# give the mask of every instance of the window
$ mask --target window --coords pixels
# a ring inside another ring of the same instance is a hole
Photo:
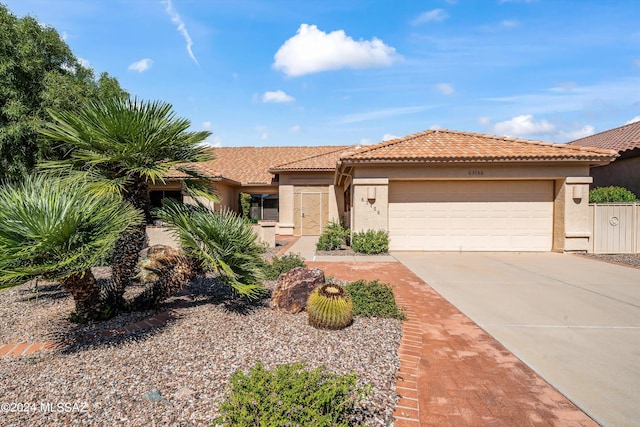
[[[277,221],[279,218],[279,195],[275,194],[251,194],[250,211],[250,218],[257,220],[272,220]]]
[[[167,191],[169,190],[160,190],[156,191],[150,191],[150,196],[151,204],[152,208],[157,208],[162,207],[162,199],[169,198],[181,203],[183,202],[183,196],[180,190]]]

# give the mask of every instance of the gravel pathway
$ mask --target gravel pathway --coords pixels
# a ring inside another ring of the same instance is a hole
[[[27,403],[26,412],[1,413],[2,426],[145,425],[207,426],[215,418],[229,378],[237,369],[246,369],[260,359],[268,366],[305,360],[311,368],[322,365],[337,373],[358,372],[362,382],[373,384],[372,393],[359,409],[358,418],[371,426],[391,425],[396,400],[395,381],[399,361],[397,351],[401,337],[401,322],[396,320],[357,318],[353,325],[341,331],[319,331],[307,325],[306,313],[288,315],[272,311],[266,305],[246,306],[228,298],[228,293],[211,278],[193,282],[184,296],[171,298],[161,309],[174,311],[175,319],[164,326],[124,336],[95,339],[90,343],[76,343],[52,352],[42,352],[32,356],[0,358],[0,403]],[[153,313],[136,313],[104,323],[78,326],[65,319],[74,303],[56,284],[39,284],[38,298],[34,298],[33,283],[0,291],[0,342],[43,341],[54,338],[68,340],[90,335],[139,320]],[[104,277],[109,270],[98,270],[98,275]]]

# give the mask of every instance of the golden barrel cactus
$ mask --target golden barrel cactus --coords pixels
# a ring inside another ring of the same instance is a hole
[[[353,320],[353,303],[350,296],[342,286],[335,284],[325,284],[315,289],[309,296],[307,303],[307,308],[309,324],[317,328],[324,329],[341,329],[350,325]]]

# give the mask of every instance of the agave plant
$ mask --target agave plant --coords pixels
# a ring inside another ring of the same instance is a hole
[[[145,214],[136,228],[123,234],[117,243],[112,262],[113,272],[113,289],[111,293],[115,305],[122,305],[124,291],[135,275],[139,252],[146,244],[145,222],[151,222],[151,203],[149,197],[149,183],[162,182],[170,169],[175,168],[197,180],[185,181],[187,191],[196,196],[205,196],[213,200],[217,199],[203,183],[206,179],[192,162],[211,160],[210,151],[200,144],[211,132],[188,132],[190,124],[188,120],[176,117],[169,103],[144,101],[115,98],[87,103],[79,112],[49,111],[52,121],[46,124],[41,131],[44,136],[55,142],[61,142],[68,152],[67,159],[42,163],[40,167],[49,172],[75,180],[79,178],[90,180],[95,194],[117,193]]]
[[[326,329],[341,329],[350,325],[353,320],[353,303],[351,298],[342,286],[335,284],[326,284],[316,288],[309,296],[307,303],[308,320],[309,324],[317,328]]]
[[[169,226],[178,239],[182,248],[186,255],[192,258],[205,270],[216,273],[222,281],[239,294],[252,298],[258,297],[264,290],[262,283],[264,279],[264,262],[261,257],[264,252],[264,246],[257,241],[257,236],[246,222],[236,214],[230,211],[215,212],[204,206],[181,205],[168,199],[161,210],[157,210],[158,217]]]
[[[70,183],[41,176],[27,176],[22,183],[0,185],[0,287],[16,285],[37,277],[59,280],[63,287],[70,292],[75,301],[77,315],[87,319],[98,319],[106,307],[106,302],[101,296],[101,291],[90,269],[111,250],[121,234],[129,230],[143,219],[141,213],[116,195],[110,194],[97,195],[82,181]]]

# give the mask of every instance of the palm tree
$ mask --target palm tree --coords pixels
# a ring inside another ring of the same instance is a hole
[[[257,237],[249,224],[236,214],[230,211],[215,212],[204,206],[181,205],[168,199],[156,214],[162,221],[167,223],[180,242],[181,247],[187,256],[193,259],[198,267],[216,274],[222,282],[231,287],[236,293],[251,298],[255,298],[261,295],[265,289],[262,284],[264,277],[264,262],[261,256],[265,250],[264,246],[257,241]]]
[[[85,319],[99,319],[105,311],[107,306],[96,280],[91,271],[112,247],[121,234],[135,226],[142,218],[141,213],[117,195],[104,193],[97,195],[86,185],[80,181],[69,183],[41,176],[28,176],[21,183],[0,185],[0,287],[6,287],[22,283],[37,277],[58,280],[65,289],[70,292],[75,301],[77,315]]]
[[[79,177],[92,180],[95,194],[108,193],[120,193],[124,199],[143,212],[144,218],[134,229],[122,234],[116,244],[112,261],[113,273],[112,288],[108,292],[113,305],[117,310],[124,307],[124,291],[134,277],[140,250],[146,245],[145,225],[151,221],[151,203],[149,197],[149,183],[161,182],[173,167],[199,181],[185,181],[186,189],[193,196],[204,196],[216,202],[217,199],[203,183],[206,179],[194,163],[211,160],[210,151],[201,144],[211,133],[206,131],[195,132],[187,130],[191,124],[188,120],[176,117],[169,103],[112,98],[107,100],[93,101],[85,105],[79,113],[49,111],[52,121],[46,124],[40,132],[51,140],[61,142],[67,151],[66,159],[41,163],[43,169],[65,175],[74,180]]]

